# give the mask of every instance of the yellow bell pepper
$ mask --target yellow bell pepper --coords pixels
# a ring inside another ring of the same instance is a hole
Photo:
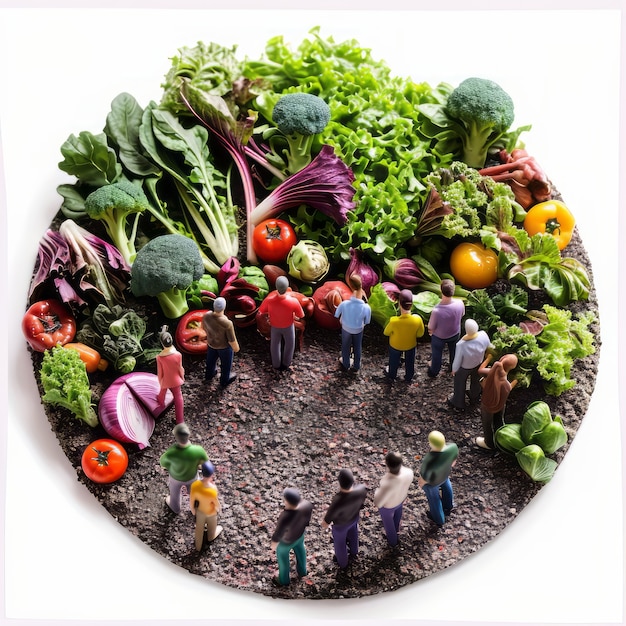
[[[549,200],[535,205],[529,209],[525,218],[523,227],[530,236],[539,233],[543,233],[552,235],[556,241],[559,250],[563,250],[571,240],[576,222],[573,215],[564,203],[557,200]]]

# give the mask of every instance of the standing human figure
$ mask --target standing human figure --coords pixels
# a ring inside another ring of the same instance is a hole
[[[454,377],[453,393],[446,402],[457,412],[463,412],[466,406],[465,402],[467,379],[470,378],[469,399],[470,403],[478,402],[481,392],[481,388],[478,369],[484,358],[486,350],[491,344],[489,337],[485,331],[479,330],[477,322],[469,318],[465,322],[465,334],[457,344],[454,360],[452,366],[452,373]]]
[[[344,569],[357,557],[359,549],[359,532],[358,527],[360,512],[364,505],[367,493],[366,487],[361,484],[355,485],[353,473],[348,469],[343,469],[339,472],[338,479],[340,490],[333,498],[320,525],[325,529],[331,528],[335,557],[340,568]]]
[[[163,326],[160,335],[160,340],[163,350],[156,356],[157,376],[160,388],[157,399],[160,406],[164,406],[166,393],[169,389],[174,397],[175,417],[176,424],[180,424],[184,422],[184,403],[182,393],[182,385],[185,381],[185,372],[182,362],[182,355],[173,344],[173,339],[171,334],[167,330],[167,326]]]
[[[192,483],[197,479],[199,466],[203,462],[209,460],[206,451],[200,446],[190,444],[190,432],[186,423],[176,424],[172,432],[175,439],[175,444],[169,447],[161,456],[159,461],[161,466],[168,472],[169,495],[165,499],[166,503],[174,513],[179,514],[181,510],[182,490],[184,486],[189,494]]]
[[[517,383],[517,378],[509,382],[508,375],[517,366],[518,360],[517,356],[513,354],[505,354],[490,367],[487,367],[492,358],[489,354],[478,370],[479,377],[484,377],[481,381],[482,390],[481,399],[481,417],[484,437],[476,437],[476,444],[483,449],[491,449],[495,448],[494,433],[504,422],[504,416],[505,406],[511,390]]]
[[[417,341],[424,333],[424,326],[422,318],[418,315],[411,313],[413,302],[413,294],[409,289],[404,289],[399,292],[398,300],[400,315],[391,317],[383,330],[384,335],[389,337],[389,363],[384,375],[391,381],[395,381],[403,354],[405,359],[405,382],[411,382],[414,376]]]
[[[407,497],[409,489],[414,478],[414,471],[403,464],[402,455],[389,451],[385,457],[387,471],[380,481],[379,485],[374,494],[374,504],[378,508],[389,546],[395,547],[398,543],[398,534],[403,511],[403,504]]]
[[[278,518],[274,532],[271,538],[271,550],[276,553],[278,568],[278,576],[272,577],[272,583],[277,586],[287,586],[290,582],[290,552],[294,552],[296,559],[296,570],[299,577],[307,575],[306,552],[304,540],[305,531],[310,522],[313,507],[312,503],[302,498],[298,489],[288,488],[283,491],[283,501],[284,507]]]
[[[288,370],[291,365],[295,349],[295,328],[294,323],[295,319],[304,317],[304,312],[300,303],[289,291],[289,279],[285,276],[279,276],[276,280],[276,290],[265,297],[259,308],[259,314],[268,314],[270,327],[270,350],[272,366],[275,370]]]
[[[465,306],[463,300],[453,297],[455,289],[455,282],[449,279],[443,279],[440,285],[442,296],[439,302],[432,310],[427,327],[431,338],[431,359],[428,365],[427,373],[429,377],[433,378],[437,376],[441,370],[444,347],[448,347],[449,361],[448,371],[451,371],[455,355],[456,345],[460,338],[461,321],[465,313]]]
[[[365,300],[365,294],[362,288],[362,280],[360,275],[352,274],[348,279],[348,284],[354,289],[350,299],[342,301],[335,311],[335,317],[339,319],[341,324],[341,344],[342,348],[341,363],[344,370],[350,369],[357,373],[361,367],[362,345],[365,325],[369,324],[371,320],[371,308]],[[353,358],[351,363],[351,352]]]
[[[219,297],[214,300],[213,310],[207,311],[202,320],[202,326],[207,335],[207,342],[208,346],[206,360],[205,380],[212,380],[217,374],[217,364],[218,358],[220,363],[220,383],[222,387],[226,387],[236,379],[236,374],[231,374],[233,354],[241,350],[236,337],[233,322],[225,315],[226,301],[223,297]]]
[[[215,467],[209,460],[201,464],[201,478],[193,482],[190,489],[190,508],[195,517],[195,546],[197,551],[202,551],[205,535],[210,543],[221,534],[223,527],[217,524],[217,517],[221,510],[218,490],[215,484]]]
[[[420,469],[420,475],[418,479],[418,484],[425,492],[429,507],[426,516],[440,528],[445,523],[445,519],[450,513],[454,507],[453,490],[449,476],[452,468],[455,464],[458,457],[458,446],[454,443],[447,443],[443,434],[438,431],[431,431],[428,436],[430,450],[424,457]]]

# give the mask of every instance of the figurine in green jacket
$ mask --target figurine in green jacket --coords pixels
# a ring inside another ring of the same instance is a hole
[[[198,477],[199,466],[208,459],[207,453],[201,446],[191,444],[189,440],[190,434],[189,429],[185,423],[180,423],[175,426],[172,432],[175,438],[176,443],[166,450],[160,457],[160,465],[169,473],[169,487],[170,493],[165,500],[170,509],[178,515],[181,511],[181,496],[182,488],[185,487],[189,495],[191,485]]]
[[[446,443],[444,435],[438,431],[431,431],[428,437],[430,451],[425,455],[421,465],[418,483],[425,493],[429,504],[429,510],[426,515],[439,527],[443,526],[446,518],[450,513],[453,507],[453,491],[449,476],[451,469],[455,464],[458,456],[458,446],[454,443]]]

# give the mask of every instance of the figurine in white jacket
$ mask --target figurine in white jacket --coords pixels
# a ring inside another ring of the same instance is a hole
[[[403,458],[396,452],[389,452],[385,458],[387,470],[374,494],[374,504],[378,507],[389,545],[393,547],[397,545],[399,528],[403,510],[403,505],[414,477],[414,471],[403,464]]]

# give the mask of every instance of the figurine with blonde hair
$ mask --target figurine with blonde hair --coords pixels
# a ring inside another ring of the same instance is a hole
[[[439,527],[443,526],[447,517],[453,509],[453,491],[449,476],[452,468],[455,464],[458,457],[458,446],[454,443],[447,443],[444,435],[438,431],[431,431],[428,436],[430,450],[424,457],[420,469],[420,474],[418,478],[418,484],[425,492],[429,506],[427,517]]]

